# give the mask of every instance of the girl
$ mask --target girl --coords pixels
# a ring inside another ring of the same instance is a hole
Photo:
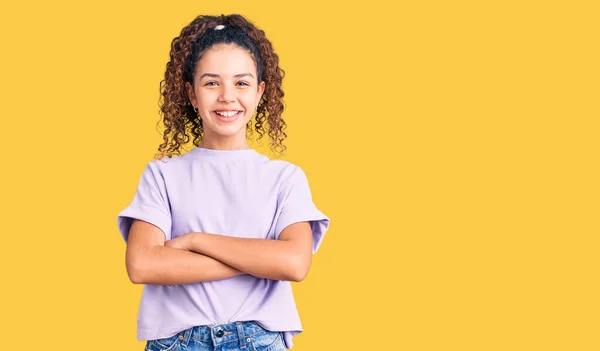
[[[329,218],[319,211],[313,203],[307,179],[301,168],[288,162],[270,159],[248,147],[248,139],[253,135],[252,120],[259,139],[268,134],[272,151],[284,152],[283,92],[281,85],[284,72],[278,65],[278,57],[264,33],[240,15],[196,17],[172,42],[169,62],[161,86],[163,120],[165,129],[160,151],[145,167],[132,202],[118,215],[118,227],[126,243],[126,266],[130,281],[144,285],[138,316],[137,340],[147,340],[146,350],[231,350],[278,351],[293,347],[292,338],[302,331],[290,283],[303,280],[309,270],[312,255],[317,251],[329,226]],[[194,148],[185,154],[180,154],[180,145],[189,141],[192,135]]]

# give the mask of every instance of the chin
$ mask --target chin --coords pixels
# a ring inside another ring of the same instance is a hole
[[[230,137],[235,136],[239,134],[244,134],[245,136],[246,130],[246,126],[245,124],[241,126],[218,126],[210,128],[211,132],[217,135],[224,137]]]

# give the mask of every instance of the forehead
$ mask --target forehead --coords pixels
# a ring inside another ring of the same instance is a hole
[[[252,73],[256,78],[256,66],[250,53],[246,50],[234,44],[218,44],[213,46],[204,53],[197,66],[197,74],[209,73],[218,74],[222,76],[229,75],[234,75],[244,73]]]

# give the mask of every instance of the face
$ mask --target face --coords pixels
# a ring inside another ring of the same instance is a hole
[[[186,87],[192,105],[197,108],[202,119],[204,131],[204,143],[233,146],[246,145],[246,125],[252,117],[264,91],[265,83],[257,81],[257,68],[249,52],[233,44],[217,44],[206,51],[197,65],[194,77],[194,86],[187,82]]]

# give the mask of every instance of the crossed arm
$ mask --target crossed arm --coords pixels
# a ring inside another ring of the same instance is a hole
[[[225,279],[242,274],[249,274],[257,277],[277,280],[300,281],[304,279],[310,267],[312,256],[312,232],[308,222],[299,222],[288,226],[281,233],[278,240],[239,238],[199,232],[188,233],[171,240],[165,241],[164,233],[157,227],[149,223],[135,219],[131,227],[127,243],[126,256],[126,267],[130,280],[136,284],[147,284],[170,285]]]

